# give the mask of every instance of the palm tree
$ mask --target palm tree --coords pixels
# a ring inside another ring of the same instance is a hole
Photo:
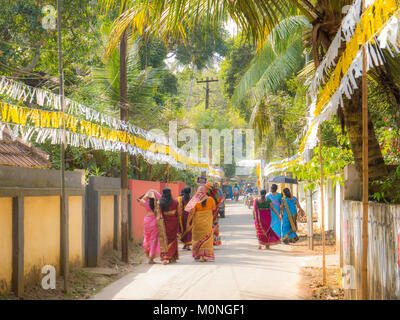
[[[111,47],[117,43],[124,30],[131,26],[142,26],[154,32],[162,32],[165,36],[182,34],[182,22],[192,26],[202,20],[216,27],[222,22],[226,22],[230,16],[247,35],[249,39],[260,46],[266,39],[268,35],[283,18],[289,16],[295,6],[300,13],[306,17],[312,26],[312,53],[315,66],[318,67],[319,63],[333,41],[342,20],[342,8],[346,5],[350,5],[353,0],[319,0],[314,4],[307,0],[263,0],[259,1],[245,0],[230,1],[226,0],[167,0],[137,1],[131,0],[132,7],[117,20],[113,33],[113,38],[111,42]],[[344,107],[342,111],[343,119],[347,130],[357,169],[361,176],[362,160],[362,130],[361,90],[357,89],[350,100],[344,98]],[[387,168],[383,159],[371,120],[369,120],[368,130],[369,138],[369,176],[372,181],[387,174]],[[388,71],[389,66],[381,71],[388,81],[382,85],[399,88]],[[102,4],[109,5],[116,4],[119,0],[102,0]],[[361,89],[361,83],[357,86]]]
[[[160,106],[155,105],[154,100],[154,94],[157,88],[160,84],[162,75],[166,72],[163,68],[156,68],[148,67],[142,71],[141,69],[137,45],[135,42],[129,49],[127,53],[127,85],[128,121],[134,124],[143,126],[143,120],[153,119],[156,114],[160,111]],[[114,102],[114,107],[118,109],[120,86],[120,51],[116,49],[110,57],[106,59],[103,67],[93,69],[93,78],[90,86],[94,93],[101,94],[103,100]]]
[[[268,36],[252,60],[246,72],[242,77],[235,91],[232,99],[234,104],[239,104],[242,99],[248,94],[253,105],[258,103],[267,93],[273,93],[288,76],[298,71],[304,63],[303,50],[303,34],[304,30],[312,28],[305,16],[291,16],[278,23]]]
[[[162,67],[158,68],[147,67],[144,71],[140,69],[140,61],[136,44],[135,42],[127,52],[127,87],[128,121],[134,124],[139,125],[143,128],[144,122],[150,126],[156,125],[156,117],[162,107],[154,104],[154,94],[161,81],[161,77],[165,71]],[[103,67],[94,69],[92,82],[88,86],[94,95],[99,94],[103,100],[114,102],[114,108],[119,109],[120,81],[120,51],[116,49],[110,57],[106,59]],[[135,176],[141,178],[146,178],[151,179],[152,173],[152,165],[148,163],[138,155],[131,155],[130,158]],[[140,162],[141,165],[136,165]]]

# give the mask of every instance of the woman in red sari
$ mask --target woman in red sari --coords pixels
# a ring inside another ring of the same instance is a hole
[[[178,240],[177,236],[178,232],[178,201],[173,199],[170,188],[163,188],[162,195],[159,201],[158,212],[159,210],[158,219],[159,232],[161,255],[160,255],[164,265],[165,264],[175,262],[179,259],[178,250]]]
[[[260,198],[255,199],[254,203],[253,214],[253,218],[255,222],[256,232],[259,243],[258,249],[262,249],[263,244],[268,250],[270,245],[280,243],[280,238],[274,231],[271,227],[271,209],[281,220],[281,215],[277,212],[269,198],[266,198],[266,190],[261,190],[260,194],[262,194]]]

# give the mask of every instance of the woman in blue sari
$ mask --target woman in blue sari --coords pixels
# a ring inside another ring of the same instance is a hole
[[[273,184],[270,189],[271,191],[267,196],[272,202],[273,205],[276,211],[279,213],[281,212],[281,202],[282,196],[281,194],[277,192],[277,187],[278,188],[276,184]],[[272,229],[279,238],[280,239],[282,238],[281,223],[281,216],[278,215],[271,211],[271,227]]]
[[[297,209],[302,210],[297,198],[291,195],[290,189],[286,188],[283,190],[284,196],[281,202],[281,207],[283,212],[282,221],[282,241],[287,244],[296,242],[299,239],[296,233],[297,231],[297,221],[296,223],[297,215]]]

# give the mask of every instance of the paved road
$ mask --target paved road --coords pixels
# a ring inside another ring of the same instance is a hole
[[[304,257],[289,255],[290,248],[282,244],[273,246],[271,250],[257,250],[258,245],[251,213],[240,200],[238,203],[227,203],[226,210],[226,218],[220,220],[220,233],[222,237],[223,245],[215,249],[216,260],[214,262],[202,263],[193,260],[189,251],[180,250],[180,259],[178,263],[165,266],[161,264],[149,265],[139,265],[134,271],[105,288],[92,299],[176,299],[221,300],[230,299],[234,300],[251,299],[302,299],[298,285],[300,278],[299,270],[304,263]]]

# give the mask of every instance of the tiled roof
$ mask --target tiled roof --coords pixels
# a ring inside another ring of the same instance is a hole
[[[5,128],[2,135],[0,132],[0,165],[14,166],[19,167],[26,167],[47,168],[51,167],[51,163],[49,161],[49,155],[43,151],[39,149],[34,147],[29,143],[27,143],[18,138],[15,140],[11,139],[10,132]]]

